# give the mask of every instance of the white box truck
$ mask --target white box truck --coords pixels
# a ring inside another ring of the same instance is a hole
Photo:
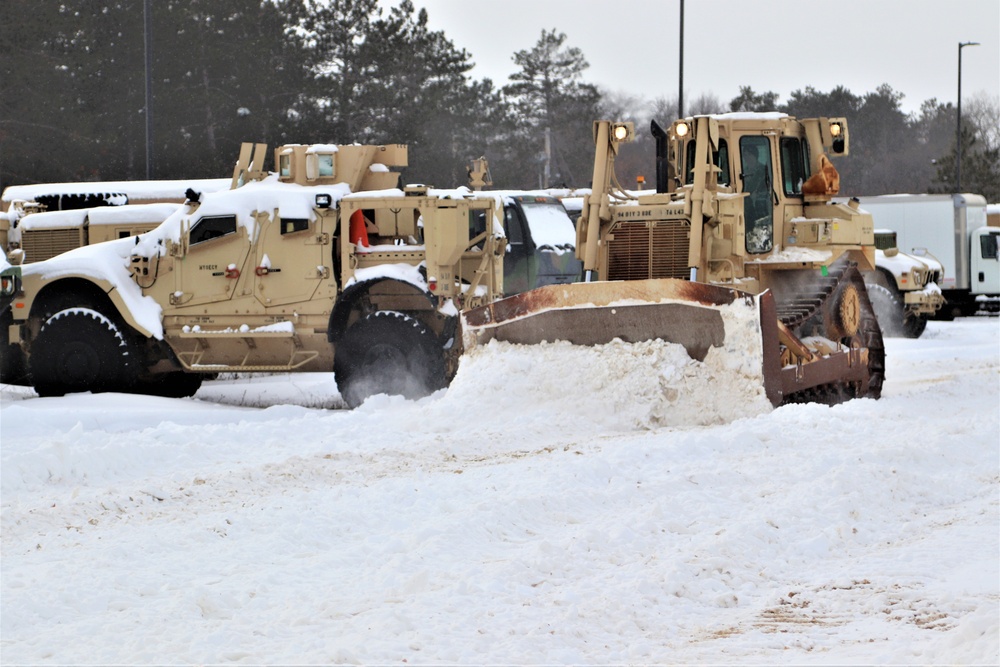
[[[972,194],[937,195],[921,194],[898,194],[866,197],[859,197],[861,208],[872,214],[875,227],[895,231],[900,251],[915,255],[930,254],[944,266],[944,275],[939,284],[947,302],[937,313],[939,320],[974,314],[977,310],[1000,311],[1000,260],[997,253],[1000,228],[987,226],[987,202],[983,196]]]

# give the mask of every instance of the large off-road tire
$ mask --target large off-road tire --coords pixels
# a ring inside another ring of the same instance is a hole
[[[906,335],[904,325],[906,315],[904,305],[892,290],[880,284],[867,284],[869,298],[884,336],[893,337],[902,337]]]
[[[444,355],[436,336],[418,320],[397,311],[378,311],[368,315],[353,325],[336,345],[334,365],[335,378],[342,397],[351,409],[360,405],[368,398],[377,394],[400,395],[413,400],[427,395],[445,386],[445,370]]]
[[[134,384],[137,361],[127,340],[117,325],[98,311],[88,308],[68,308],[51,315],[44,323],[31,347],[29,365],[33,385],[39,396],[61,396],[67,393],[90,391],[95,393],[113,391],[130,391]]]
[[[911,315],[907,316],[903,324],[903,335],[908,338],[917,339],[922,335],[926,328],[927,324],[927,320],[926,316]]]

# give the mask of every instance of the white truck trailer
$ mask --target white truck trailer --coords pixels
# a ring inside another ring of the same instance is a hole
[[[950,195],[906,194],[859,197],[861,208],[872,214],[875,227],[895,231],[900,251],[916,255],[931,255],[944,266],[944,275],[939,285],[947,303],[937,313],[938,319],[951,319],[956,316],[972,315],[979,310],[1000,311],[1000,260],[997,253],[1000,228],[987,226],[987,202],[983,196],[965,193]]]

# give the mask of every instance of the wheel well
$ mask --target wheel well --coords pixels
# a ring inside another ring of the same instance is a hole
[[[420,321],[432,331],[439,335],[442,329],[441,318],[437,311],[437,297],[413,284],[393,278],[379,278],[356,283],[348,287],[337,300],[331,314],[328,329],[328,340],[332,343],[336,343],[354,322],[368,313],[383,310],[393,310],[406,313]]]
[[[876,271],[884,281],[883,286],[887,287],[895,292],[898,292],[898,283],[894,274],[890,271],[882,267],[877,267]]]
[[[37,329],[50,316],[61,310],[74,307],[88,307],[99,311],[106,316],[117,321],[117,311],[105,291],[93,283],[86,280],[75,278],[69,278],[51,283],[42,288],[34,300],[29,318],[33,323],[33,327]]]

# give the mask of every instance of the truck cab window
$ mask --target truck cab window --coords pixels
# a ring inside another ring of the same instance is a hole
[[[236,215],[229,216],[219,216],[205,217],[198,220],[190,230],[190,234],[189,241],[192,245],[237,232],[236,231],[237,226]]]
[[[980,237],[981,251],[981,257],[984,259],[998,259],[998,237],[1000,237],[1000,233],[989,233]]]

